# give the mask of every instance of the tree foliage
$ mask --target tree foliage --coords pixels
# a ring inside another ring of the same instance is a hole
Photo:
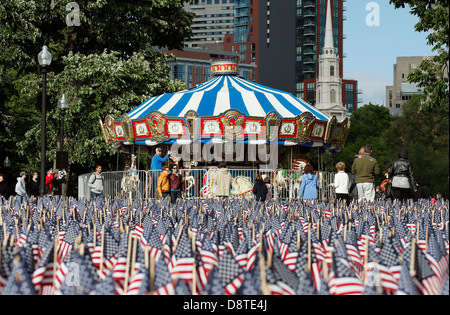
[[[181,49],[185,39],[191,35],[192,14],[185,11],[183,7],[184,0],[77,0],[79,13],[65,6],[74,1],[64,0],[20,1],[13,0],[0,2],[0,83],[0,143],[2,147],[1,160],[7,155],[13,160],[13,171],[26,170],[30,172],[38,169],[39,161],[42,78],[36,57],[44,44],[48,46],[53,58],[48,70],[47,139],[48,144],[47,161],[50,165],[55,160],[60,126],[61,112],[56,109],[57,101],[65,92],[71,105],[65,114],[65,148],[70,150],[69,163],[73,171],[86,172],[100,159],[106,166],[112,163],[112,152],[106,147],[98,121],[109,114],[117,118],[149,97],[167,92],[171,92],[185,88],[180,82],[172,82],[169,78],[168,56],[155,52],[153,47],[166,47],[170,49]],[[72,13],[78,14],[79,24],[70,26],[66,19]]]
[[[404,105],[402,115],[393,118],[389,129],[384,138],[384,143],[388,149],[388,155],[394,159],[398,157],[398,153],[401,148],[406,148],[409,152],[409,159],[412,161],[416,179],[423,185],[429,196],[436,196],[438,193],[448,199],[449,195],[449,117],[443,108],[436,108],[431,112],[420,111],[421,101],[421,97],[415,97],[409,101]]]
[[[436,107],[441,107],[445,109],[447,114],[449,113],[449,24],[449,4],[448,0],[389,0],[396,8],[409,6],[411,14],[416,15],[420,20],[415,26],[416,32],[429,32],[427,39],[427,44],[432,46],[432,50],[437,53],[434,57],[423,60],[419,67],[411,71],[408,77],[408,81],[419,84],[417,85],[423,88],[423,94],[427,97],[422,100],[421,110],[430,110]]]
[[[350,172],[354,158],[358,153],[360,148],[369,143],[373,149],[373,155],[377,160],[382,170],[386,171],[390,162],[385,145],[382,140],[386,131],[389,127],[391,117],[387,108],[370,103],[362,107],[352,114],[349,131],[346,143],[344,147],[337,155],[333,157],[333,163],[335,164],[339,161],[343,161],[346,165],[346,171]],[[334,164],[331,170],[336,171]],[[327,164],[330,164],[330,158],[328,158]]]

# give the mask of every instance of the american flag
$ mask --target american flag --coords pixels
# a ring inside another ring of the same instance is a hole
[[[401,270],[401,266],[399,257],[393,245],[390,237],[386,237],[383,242],[383,245],[380,252],[378,268],[380,275],[382,288],[386,291],[394,293],[398,290],[398,283],[400,276]]]
[[[78,224],[73,220],[70,220],[68,227],[64,234],[63,238],[60,241],[58,248],[58,256],[61,261],[63,261],[72,247],[77,236],[78,236],[79,232]]]
[[[173,284],[171,275],[170,274],[168,266],[164,259],[159,259],[156,264],[155,269],[155,277],[154,284],[155,290],[154,295],[171,295],[175,294],[175,288]]]
[[[20,255],[16,255],[13,260],[13,267],[10,275],[7,280],[2,292],[2,295],[36,295],[36,292],[30,276],[24,263]]]
[[[361,280],[356,277],[352,271],[350,265],[345,259],[333,256],[333,261],[332,268],[330,272],[328,287],[329,285],[330,294],[335,295],[362,295],[364,286]]]
[[[193,277],[194,265],[195,260],[194,259],[191,242],[188,237],[187,230],[185,226],[183,227],[178,244],[170,262],[170,271],[173,279],[182,279],[187,281],[191,281]]]
[[[243,276],[244,271],[232,254],[229,250],[225,250],[219,262],[219,268],[218,266],[219,275],[222,280],[222,286],[225,290],[226,294],[231,295],[235,294],[241,285],[244,279]]]
[[[419,295],[419,291],[416,288],[416,286],[410,274],[409,266],[406,260],[402,260],[404,261],[401,264],[401,269],[399,283],[397,291],[394,293],[397,295]]]

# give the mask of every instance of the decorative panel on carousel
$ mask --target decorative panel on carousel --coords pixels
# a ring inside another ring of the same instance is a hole
[[[114,128],[115,136],[117,140],[122,141],[126,140],[125,133],[124,129],[121,122],[114,122]]]
[[[166,136],[169,138],[173,138],[184,137],[188,135],[184,124],[184,120],[182,119],[167,119],[166,128]]]
[[[209,137],[220,136],[220,138],[223,134],[222,124],[219,118],[203,118],[205,119],[201,119],[201,133],[202,137]]]
[[[280,138],[287,138],[294,139],[297,133],[297,125],[295,120],[282,120],[280,124],[279,130],[279,134]]]
[[[150,137],[150,132],[148,128],[148,126],[145,120],[141,120],[143,121],[133,121],[134,132],[136,140],[137,139],[146,139]]]
[[[311,140],[318,141],[324,141],[326,129],[327,127],[327,123],[323,121],[320,121],[316,120],[312,129],[310,136]]]
[[[263,119],[259,119],[245,118],[243,126],[243,135],[246,136],[261,137],[265,137],[264,131],[265,131],[264,125],[264,121]]]
[[[223,133],[225,139],[231,141],[237,140],[243,138],[243,125],[245,120],[245,116],[236,110],[230,110],[226,112],[220,117],[223,127]]]
[[[166,125],[167,119],[165,116],[158,112],[154,111],[154,112],[149,113],[147,117],[146,118],[146,122],[148,127],[150,131],[150,139],[156,142],[162,142],[168,138],[166,135]]]

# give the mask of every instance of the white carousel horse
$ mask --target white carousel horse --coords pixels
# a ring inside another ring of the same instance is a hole
[[[253,191],[253,185],[251,182],[249,177],[241,176],[237,176],[232,179],[232,188],[231,193],[233,197],[240,198],[242,197],[246,199],[251,199],[253,196],[252,189]]]
[[[138,173],[136,167],[136,157],[133,153],[131,156],[131,166],[125,172],[121,182],[121,187],[122,191],[126,194],[129,194],[129,198],[131,199],[133,191],[137,191],[140,181]]]
[[[193,175],[191,175],[191,170],[192,166],[197,166],[199,162],[195,161],[191,161],[185,163],[187,167],[186,173],[184,177],[185,185],[185,190],[188,198],[189,196],[190,198],[190,189],[195,186],[195,180]]]

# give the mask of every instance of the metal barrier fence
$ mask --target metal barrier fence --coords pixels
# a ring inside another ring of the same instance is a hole
[[[231,185],[231,193],[230,198],[245,198],[249,199],[253,198],[252,188],[257,174],[264,178],[268,178],[272,188],[272,197],[275,199],[288,199],[297,198],[301,183],[303,172],[299,170],[275,170],[253,169],[229,169],[232,178]],[[157,198],[157,194],[156,190],[158,179],[160,175],[159,171],[140,171],[126,171],[102,172],[104,189],[104,196],[110,198]],[[216,187],[215,176],[218,168],[213,167],[208,169],[182,169],[180,171],[183,176],[186,194],[184,198],[204,198],[214,196]],[[319,181],[318,196],[318,200],[328,201],[334,199],[334,188],[329,185],[334,182],[334,177],[335,173],[320,171],[316,172]],[[90,190],[88,184],[89,179],[92,173],[80,175],[78,179],[78,194],[79,198],[85,197],[90,201]],[[353,174],[349,174],[351,184],[353,180]]]

